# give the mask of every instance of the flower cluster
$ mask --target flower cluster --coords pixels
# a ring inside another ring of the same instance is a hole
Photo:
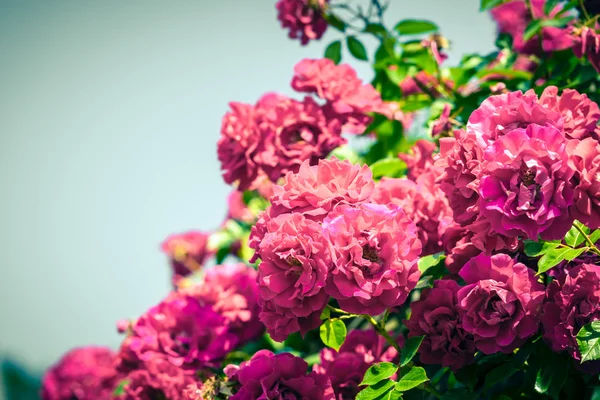
[[[342,136],[343,132],[362,133],[372,118],[366,113],[377,112],[390,115],[391,111],[382,101],[379,93],[369,84],[363,84],[352,67],[344,64],[338,65],[327,59],[312,60],[306,59],[296,64],[292,87],[297,91],[313,94],[326,101],[324,105],[319,104],[313,97],[307,96],[301,101],[274,93],[265,94],[255,105],[239,103],[230,103],[231,109],[223,118],[220,138],[218,142],[218,156],[222,166],[224,180],[228,183],[236,183],[240,190],[260,188],[266,181],[276,182],[288,172],[297,172],[301,164],[307,160],[312,166],[346,141]]]
[[[352,313],[378,315],[388,308],[402,305],[419,278],[417,259],[421,251],[421,243],[417,236],[417,229],[400,207],[393,204],[384,205],[369,201],[375,185],[369,168],[333,159],[320,161],[315,167],[304,162],[297,174],[289,173],[282,186],[276,186],[271,200],[272,206],[262,216],[253,231],[251,243],[261,261],[259,265],[258,280],[261,293],[261,318],[270,334],[277,340],[282,340],[291,333],[299,331],[303,333],[320,325],[319,316],[331,297],[335,298],[343,310]]]

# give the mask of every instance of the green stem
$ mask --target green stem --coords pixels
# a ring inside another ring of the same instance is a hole
[[[583,235],[588,246],[592,252],[598,255],[600,255],[600,251],[591,240],[590,238],[577,223],[572,225]]]
[[[590,19],[590,16],[586,8],[583,0],[579,0],[580,6],[584,16],[586,20],[586,21]]]
[[[389,334],[385,329],[381,327],[379,323],[370,315],[363,314],[362,317],[372,325],[378,334],[385,338],[389,345],[395,348],[398,352],[400,354],[402,350],[399,345]]]

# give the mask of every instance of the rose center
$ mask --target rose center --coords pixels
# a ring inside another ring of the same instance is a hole
[[[363,246],[363,253],[362,257],[367,260],[374,263],[380,263],[380,259],[378,253],[376,249],[367,244],[367,245]]]
[[[521,180],[524,185],[529,186],[536,184],[535,179],[535,171],[529,168],[527,168],[522,171],[521,172]]]
[[[302,266],[302,264],[297,258],[292,256],[288,256],[286,259],[286,262],[291,266]]]

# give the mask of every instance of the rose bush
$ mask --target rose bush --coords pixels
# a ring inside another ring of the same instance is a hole
[[[280,25],[302,44],[328,37],[324,58],[300,60],[290,72],[291,86],[299,98],[268,92],[252,104],[233,102],[223,118],[216,149],[225,182],[232,185],[225,221],[213,231],[195,231],[169,236],[161,246],[171,266],[173,289],[161,302],[136,318],[117,322],[124,339],[118,352],[92,346],[72,350],[46,372],[41,395],[44,400],[121,399],[133,400],[266,399],[592,399],[600,397],[600,126],[600,30],[598,10],[591,1],[519,0],[481,1],[482,11],[489,11],[498,26],[497,49],[489,54],[468,54],[450,67],[449,42],[432,21],[405,19],[389,26],[384,18],[389,4],[381,1],[278,0],[275,5]],[[340,61],[348,55],[373,67],[373,81],[363,82],[351,63]]]

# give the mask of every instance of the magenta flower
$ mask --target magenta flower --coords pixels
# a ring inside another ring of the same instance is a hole
[[[563,131],[567,138],[583,140],[588,137],[592,137],[597,140],[600,139],[600,127],[597,126],[600,119],[600,109],[597,104],[590,99],[586,94],[581,94],[575,90],[571,89],[565,89],[559,97],[557,87],[552,86],[545,89],[539,100],[541,104],[548,108],[561,114],[563,121]],[[553,125],[558,126],[558,124]]]
[[[531,124],[525,129],[517,128],[499,138],[486,149],[485,156],[487,162],[481,173],[481,178],[479,190],[481,214],[491,223],[491,227],[497,232],[512,237],[523,236],[535,241],[539,235],[545,240],[561,239],[571,227],[574,219],[567,211],[573,203],[573,188],[570,182],[573,172],[567,164],[566,141],[561,132],[553,126],[542,126]]]
[[[333,260],[334,268],[330,273],[326,288],[327,292],[338,301],[341,308],[350,313],[378,315],[388,308],[398,306],[405,302],[410,291],[415,287],[420,275],[417,264],[418,257],[421,251],[421,243],[417,236],[417,228],[398,206],[366,203],[354,206],[338,205],[322,223],[333,249]]]
[[[445,265],[449,272],[453,274],[458,274],[461,268],[472,258],[482,253],[482,250],[478,249],[471,241],[473,234],[468,229],[457,224],[451,224],[445,231],[441,238],[446,256]]]
[[[574,200],[574,204],[570,210],[574,217],[592,229],[600,228],[600,144],[594,139],[588,138],[578,142],[571,142],[568,149],[570,154],[569,163],[574,170],[577,183],[575,187]]]
[[[574,54],[579,58],[586,56],[589,61],[599,74],[600,72],[600,34],[596,31],[600,30],[600,25],[598,21],[593,29],[585,26],[580,29],[574,29],[575,36],[573,50]]]
[[[543,336],[555,352],[566,351],[576,360],[580,360],[581,356],[575,338],[581,327],[589,322],[600,319],[600,267],[592,264],[583,264],[570,270],[560,278],[552,281],[548,288],[547,295],[548,299],[544,306],[541,318],[544,331]]]
[[[273,195],[270,200],[273,206],[271,213],[275,216],[287,212],[301,213],[311,219],[322,220],[337,203],[348,204],[358,204],[368,200],[374,188],[375,184],[372,178],[372,173],[367,165],[360,166],[352,164],[348,161],[341,161],[334,158],[329,160],[320,160],[317,166],[310,166],[308,162],[304,162],[297,173],[291,173],[286,176],[283,185],[273,187]]]
[[[65,354],[60,361],[51,367],[45,374],[42,381],[42,386],[40,395],[43,400],[106,400],[111,399],[113,390],[117,382],[115,366],[115,354],[108,348],[91,346],[74,349]]]
[[[327,28],[328,24],[323,15],[323,12],[329,0],[279,0],[276,4],[278,15],[278,19],[284,29],[289,29],[289,37],[293,39],[299,39],[302,45],[306,45],[311,40],[316,40],[321,38]]]
[[[162,242],[161,249],[169,258],[173,271],[174,281],[180,277],[184,277],[202,268],[205,261],[212,253],[207,247],[209,234],[198,231],[190,231],[171,235]]]
[[[359,388],[365,373],[372,364],[382,362],[397,362],[399,354],[394,347],[389,346],[384,338],[372,330],[363,331],[359,330],[354,330],[349,333],[339,351],[324,347],[320,354],[321,363],[314,366],[313,370],[325,375],[330,379],[335,395],[335,400],[352,400],[365,387]],[[397,340],[401,348],[404,343],[404,338],[400,335]]]
[[[167,298],[141,316],[133,325],[129,334],[122,343],[120,354],[120,370],[136,369],[139,364],[152,359],[165,358],[175,366],[185,369],[194,370],[204,367],[217,365],[238,343],[238,339],[236,335],[228,331],[228,326],[225,318],[213,310],[211,306],[202,306],[196,299],[173,291]]]
[[[259,321],[258,286],[256,282],[257,274],[255,270],[242,263],[237,264],[219,265],[206,270],[202,283],[186,288],[180,289],[181,293],[191,296],[198,300],[201,306],[211,306],[214,311],[224,317],[229,331],[238,336],[240,344],[253,340],[260,336],[264,330],[263,324]]]
[[[336,65],[332,60],[324,59],[305,59],[299,62],[294,68],[295,73],[291,84],[294,89],[300,92],[312,93],[327,101],[327,108],[331,117],[337,118],[342,122],[344,131],[361,134],[372,119],[365,113],[374,112],[389,115],[391,111],[390,106],[382,101],[380,93],[370,84],[364,84],[352,67],[347,64]]]
[[[436,254],[442,250],[442,242],[441,238],[448,226],[453,222],[451,210],[444,194],[435,182],[435,176],[431,171],[418,176],[416,182],[404,178],[400,179],[381,178],[371,197],[371,201],[378,204],[394,204],[399,206],[416,225],[418,229],[418,235],[423,247],[422,255]]]
[[[440,364],[444,367],[449,367],[456,370],[472,362],[475,354],[475,344],[473,336],[464,330],[462,324],[462,317],[463,311],[459,306],[457,296],[460,287],[454,280],[436,280],[432,289],[425,289],[421,294],[421,300],[411,303],[411,315],[409,320],[405,322],[409,330],[409,337],[426,335],[419,349],[420,361],[426,364]]]
[[[539,324],[539,315],[544,297],[544,286],[537,281],[534,272],[521,263],[517,263],[509,256],[505,254],[497,254],[492,256],[480,255],[470,260],[461,270],[459,274],[468,285],[459,290],[457,294],[458,304],[463,311],[462,324],[464,331],[473,334],[477,348],[487,355],[499,352],[509,353],[524,344],[526,340],[537,332]]]
[[[256,252],[262,260],[259,266],[258,280],[262,309],[260,317],[274,339],[282,341],[292,332],[288,329],[296,326],[290,322],[298,318],[316,325],[298,325],[298,329],[304,334],[309,329],[315,328],[320,324],[319,317],[329,298],[324,289],[331,264],[330,249],[320,224],[297,213],[279,215],[267,222],[267,231]],[[278,314],[284,314],[283,318],[278,318]]]
[[[151,358],[144,362],[143,368],[133,370],[123,377],[127,383],[124,387],[124,394],[121,398],[124,400],[153,400],[158,399],[181,400],[185,400],[183,391],[190,385],[199,384],[195,382],[193,372],[186,371],[174,365],[164,358]]]
[[[230,382],[235,383],[235,391],[230,400],[245,400],[262,399],[285,400],[297,399],[310,400],[335,400],[334,394],[329,379],[324,375],[314,372],[307,373],[308,364],[301,358],[288,353],[275,354],[266,350],[259,350],[249,361],[243,362],[240,366],[228,365],[225,370]]]

